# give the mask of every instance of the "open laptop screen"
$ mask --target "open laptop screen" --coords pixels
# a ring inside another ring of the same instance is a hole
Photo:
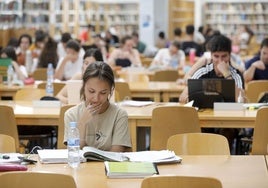
[[[188,87],[189,101],[193,100],[194,101],[193,106],[200,108],[213,108],[213,103],[216,102],[235,102],[235,81],[231,79],[188,79]]]

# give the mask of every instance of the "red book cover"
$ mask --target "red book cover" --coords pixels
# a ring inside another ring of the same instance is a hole
[[[0,165],[0,172],[11,171],[26,171],[28,169],[27,166],[18,164],[7,163],[3,163],[1,164]]]

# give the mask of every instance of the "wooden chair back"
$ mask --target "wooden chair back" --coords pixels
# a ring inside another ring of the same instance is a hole
[[[57,141],[57,149],[66,149],[66,144],[65,146],[63,142],[64,138],[64,133],[65,129],[64,116],[65,112],[70,108],[74,106],[75,105],[65,105],[67,106],[62,106],[60,110],[60,113],[58,126]]]
[[[142,66],[147,68],[148,67],[150,66],[153,60],[153,58],[146,57],[142,57],[141,60]]]
[[[11,136],[3,134],[0,134],[0,153],[14,153],[16,152],[16,148],[15,139]]]
[[[33,72],[32,77],[36,80],[41,80],[46,81],[47,79],[47,68],[38,68]]]
[[[264,91],[268,91],[268,80],[256,80],[248,82],[246,89],[246,96],[249,103],[257,103],[261,93],[266,92]]]
[[[13,108],[8,106],[0,105],[0,115],[1,123],[0,130],[0,134],[3,134],[11,136],[15,141],[15,149],[18,153],[19,151],[19,140],[17,126],[15,117],[14,113]]]
[[[129,86],[127,82],[115,82],[115,101],[117,102],[122,101],[128,97],[129,98],[131,98],[131,94]]]
[[[152,115],[152,123],[151,132],[150,149],[153,150],[157,150],[166,149],[167,143],[168,138],[171,136],[176,134],[187,133],[201,132],[197,110],[193,107],[179,106],[162,106],[154,109]]]
[[[19,90],[18,90],[15,95],[14,100],[18,101],[19,100],[31,101],[35,100],[39,100],[43,97],[46,96],[46,92],[45,89],[31,88],[23,88]]]
[[[141,186],[141,188],[161,188],[165,187],[170,188],[222,188],[222,185],[221,181],[215,178],[210,177],[206,177],[186,176],[172,176],[168,175],[170,176],[154,176],[143,179]]]
[[[12,172],[2,173],[0,176],[1,187],[18,188],[18,187],[23,188],[37,188],[35,187],[42,188],[61,188],[59,187],[66,188],[76,188],[76,184],[73,177],[69,175],[65,174],[59,174],[47,172],[37,172],[25,171],[21,171],[19,172]]]
[[[55,97],[59,92],[60,90],[61,92],[61,90],[65,85],[65,83],[53,82],[54,94]],[[46,89],[46,82],[43,82],[39,84],[38,83],[37,88],[42,89]]]
[[[156,71],[153,77],[153,81],[175,81],[179,78],[179,74],[177,70],[163,70],[159,71]]]
[[[267,155],[268,153],[268,107],[261,107],[263,108],[258,109],[256,118],[254,130],[253,134],[252,147],[252,154],[257,155]]]
[[[228,142],[227,138],[223,136],[218,134],[204,133],[186,133],[182,134],[178,134],[171,136],[168,140],[167,145],[167,149],[170,150],[174,151],[177,155],[230,155],[230,151]]]

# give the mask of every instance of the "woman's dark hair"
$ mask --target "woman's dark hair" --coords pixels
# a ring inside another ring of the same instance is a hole
[[[47,68],[48,64],[51,63],[53,64],[53,68],[55,69],[57,65],[58,61],[57,47],[57,43],[52,37],[48,37],[48,41],[46,42],[44,47],[39,57],[39,61],[38,66],[40,68]]]
[[[78,42],[75,40],[72,39],[70,40],[66,43],[66,48],[68,48],[72,49],[77,52],[79,52],[81,47],[79,43],[80,42]]]
[[[87,50],[86,50],[84,55],[83,58],[84,59],[88,57],[94,57],[96,61],[103,61],[102,53],[101,53],[99,49],[95,48],[91,48]]]
[[[7,46],[7,47],[1,50],[1,55],[4,54],[6,54],[9,59],[10,57],[13,61],[17,61],[17,58],[16,53],[14,47],[10,46]]]
[[[110,86],[112,91],[112,88],[113,90],[115,84],[114,80],[114,76],[113,71],[109,65],[103,62],[99,61],[96,62],[92,63],[87,67],[87,68],[84,74],[83,75],[83,83],[82,87],[80,91],[80,98],[85,101],[86,100],[85,95],[85,85],[87,81],[91,78],[97,78],[101,80],[106,81]]]
[[[19,44],[20,46],[22,38],[28,38],[30,46],[32,43],[32,37],[28,34],[22,34],[19,38],[18,46]]]
[[[164,39],[165,38],[165,34],[162,30],[161,32],[159,32],[158,36],[160,37],[158,38]]]
[[[132,37],[128,35],[124,36],[120,41],[121,45],[125,44],[127,40],[132,40]]]

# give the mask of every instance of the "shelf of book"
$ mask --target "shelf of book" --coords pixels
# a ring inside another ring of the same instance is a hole
[[[256,37],[259,42],[268,35],[268,22],[265,21],[268,19],[268,1],[260,0],[239,0],[241,1],[235,0],[231,1],[227,0],[223,1],[223,0],[214,1],[210,0],[206,0],[204,4],[204,24],[208,24],[214,29],[220,30],[224,35],[231,36],[236,33],[238,28],[242,25],[249,26],[253,31]]]

